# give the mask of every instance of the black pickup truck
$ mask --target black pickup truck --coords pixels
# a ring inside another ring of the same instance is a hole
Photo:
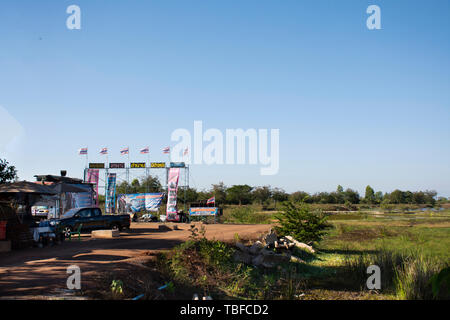
[[[57,231],[57,234],[61,232],[67,235],[71,232],[78,230],[79,226],[82,224],[81,231],[85,231],[99,229],[115,229],[120,230],[130,227],[130,215],[127,214],[123,215],[102,215],[102,211],[97,207],[88,207],[84,208],[78,208],[72,209],[67,212],[59,219],[50,220],[50,225],[54,227]]]

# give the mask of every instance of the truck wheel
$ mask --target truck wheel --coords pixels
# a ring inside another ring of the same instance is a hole
[[[122,227],[120,225],[116,224],[115,223],[112,227],[112,230],[115,230],[122,231]]]
[[[72,232],[72,228],[70,227],[66,227],[63,229],[63,233],[66,238],[68,238],[69,237],[71,232]]]

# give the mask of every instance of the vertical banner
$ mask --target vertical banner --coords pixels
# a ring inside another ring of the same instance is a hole
[[[169,170],[168,183],[168,191],[167,214],[167,220],[170,221],[177,221],[179,220],[179,216],[177,213],[177,196],[178,184],[180,173],[180,168],[170,168]]]
[[[106,213],[115,213],[115,209],[116,183],[116,174],[114,173],[110,173],[109,175],[108,173],[107,184],[106,196],[105,205],[105,209]]]
[[[98,201],[98,190],[99,174],[99,170],[97,169],[88,169],[87,172],[87,177],[86,182],[89,183],[93,184],[94,196],[95,203],[98,207],[99,202]]]

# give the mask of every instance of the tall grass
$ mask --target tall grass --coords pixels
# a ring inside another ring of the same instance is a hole
[[[419,255],[414,257],[408,257],[400,267],[396,269],[395,282],[395,287],[397,295],[400,299],[415,300],[421,299],[426,300],[430,300],[435,298],[442,299],[449,299],[450,295],[448,290],[442,290],[437,297],[434,296],[432,291],[431,278],[441,270],[445,265],[445,264],[437,262],[423,255]]]
[[[401,252],[396,252],[382,249],[373,254],[362,254],[355,257],[346,257],[340,273],[348,283],[357,286],[361,289],[365,288],[368,276],[367,271],[367,267],[371,265],[376,265],[380,267],[381,273],[381,291],[393,294],[400,299],[410,300],[423,299],[427,300],[432,299],[448,299],[450,296],[448,290],[444,290],[436,297],[433,296],[431,281],[432,276],[436,274],[448,264],[435,258],[417,251]]]

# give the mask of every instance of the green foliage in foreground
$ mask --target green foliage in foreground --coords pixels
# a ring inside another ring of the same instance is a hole
[[[307,204],[303,203],[298,204],[291,202],[284,202],[282,212],[275,215],[279,222],[279,226],[274,228],[279,236],[291,236],[299,241],[307,243],[318,242],[323,238],[331,226],[327,222],[327,217],[320,211],[313,211]]]
[[[372,254],[362,254],[355,257],[347,257],[339,272],[340,279],[348,279],[349,283],[360,284],[362,291],[367,277],[367,267],[370,265],[376,265],[380,267],[381,271],[381,288],[384,293],[390,293],[400,299],[411,300],[417,300],[446,299],[450,298],[450,293],[447,286],[444,290],[433,291],[433,281],[446,264],[430,256],[417,251],[401,252],[397,252],[382,249]]]
[[[301,277],[301,265],[297,263],[285,263],[278,268],[270,269],[259,268],[234,261],[233,257],[236,249],[232,245],[219,241],[212,241],[204,238],[200,238],[197,231],[192,239],[176,247],[162,257],[160,262],[161,270],[166,273],[169,277],[181,285],[195,288],[195,292],[199,292],[205,295],[210,295],[217,299],[231,298],[236,299],[294,299],[304,287]]]

